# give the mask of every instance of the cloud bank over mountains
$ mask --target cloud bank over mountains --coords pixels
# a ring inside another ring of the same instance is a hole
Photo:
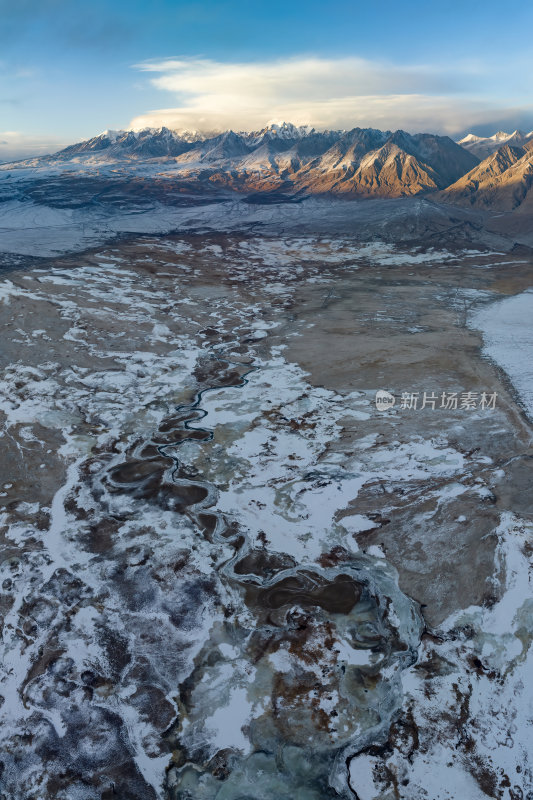
[[[85,121],[76,133],[58,123],[57,131],[39,136],[37,130],[21,128],[15,123],[9,131],[0,133],[0,161],[53,152],[70,143],[92,137],[105,127],[140,129],[165,126],[174,130],[214,134],[230,129],[238,131],[259,130],[270,123],[283,121],[312,126],[319,130],[361,127],[447,134],[456,139],[468,132],[490,136],[497,130],[533,130],[533,103],[530,99],[528,59],[493,63],[471,60],[407,64],[357,57],[326,57],[302,55],[265,59],[261,61],[241,60],[228,61],[197,57],[164,58],[135,64],[126,81],[135,91],[130,107],[109,120],[93,97],[87,106],[95,122],[92,128]],[[29,97],[42,89],[35,77],[32,85],[24,88]],[[149,110],[130,116],[140,104]],[[15,79],[6,73],[4,82],[9,85]],[[113,92],[114,78],[111,72],[108,85]]]
[[[165,126],[173,129],[215,132],[229,129],[240,130],[260,129],[271,121],[288,120],[298,125],[309,124],[319,129],[349,129],[355,125],[415,131],[433,131],[454,135],[473,128],[481,132],[496,127],[533,127],[533,106],[510,102],[509,107],[486,95],[486,66],[475,62],[447,65],[429,65],[403,66],[353,57],[334,58],[297,57],[261,62],[222,62],[201,58],[193,59],[173,58],[141,63],[135,66],[148,78],[152,86],[173,96],[175,104],[138,115],[131,120],[130,127],[136,129]]]

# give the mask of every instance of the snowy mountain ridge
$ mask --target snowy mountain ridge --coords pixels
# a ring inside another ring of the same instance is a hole
[[[469,133],[457,142],[461,146],[481,159],[483,159],[495,152],[504,145],[519,146],[523,146],[533,139],[533,131],[526,133],[518,129],[509,133],[500,130],[490,137],[484,137]]]
[[[123,140],[129,136],[138,140],[150,136],[163,136],[170,139],[177,139],[189,142],[202,141],[229,133],[234,131],[205,131],[182,129],[170,129],[162,125],[161,127],[148,127],[140,129],[129,129],[105,130],[95,138],[107,139],[114,144]],[[291,123],[283,122],[271,122],[261,129],[253,131],[242,130],[235,133],[251,142],[267,137],[272,139],[293,140],[301,139],[317,132],[311,125],[297,126]]]
[[[351,130],[316,131],[313,127],[273,122],[258,131],[239,134],[231,130],[211,136],[190,132],[177,132],[166,128],[123,131],[108,130],[90,139],[72,145],[52,155],[2,166],[1,170],[60,173],[83,173],[87,177],[112,173],[116,179],[117,173],[179,181],[183,191],[231,190],[247,194],[259,193],[334,194],[346,196],[372,196],[393,197],[408,196],[445,188],[472,169],[479,159],[448,137],[427,133],[411,134],[401,130],[394,131],[355,127]]]

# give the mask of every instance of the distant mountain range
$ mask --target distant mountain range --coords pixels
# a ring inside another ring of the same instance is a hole
[[[9,170],[23,170],[37,176],[47,172],[73,180],[99,182],[111,180],[132,198],[153,184],[162,190],[199,194],[230,190],[251,196],[296,198],[311,195],[351,197],[397,197],[432,194],[435,200],[459,205],[506,211],[533,209],[533,134],[499,132],[489,138],[470,134],[457,143],[448,137],[425,133],[413,134],[365,128],[319,132],[310,127],[281,123],[252,132],[226,132],[209,136],[193,132],[177,132],[164,128],[135,131],[110,131],[68,147],[52,155],[0,166],[0,175]]]
[[[482,159],[491,155],[500,148],[506,145],[513,146],[523,146],[533,139],[533,131],[526,133],[516,129],[513,133],[507,133],[500,131],[489,137],[482,137],[472,134],[468,134],[457,143],[467,150]]]
[[[179,134],[166,128],[137,131],[107,131],[96,137],[68,147],[53,155],[33,161],[34,165],[72,163],[90,166],[147,162],[153,160],[160,171],[170,172],[181,179],[200,181],[243,192],[286,191],[321,194],[400,197],[443,189],[478,164],[478,158],[445,136],[355,128],[349,131],[317,131],[309,127],[297,127],[286,122],[250,133],[225,132],[211,137],[203,137],[195,133]]]
[[[298,127],[289,123],[271,125],[259,131],[234,133],[230,131],[208,136],[195,132],[177,132],[164,127],[158,129],[148,128],[138,131],[107,131],[88,140],[70,146],[47,158],[54,160],[69,160],[78,156],[90,155],[105,161],[131,159],[176,158],[188,153],[187,162],[199,161],[205,163],[250,155],[262,147],[270,148],[274,152],[286,151],[299,144],[300,149],[311,153],[314,145],[323,150],[343,134],[339,131],[319,133],[309,126]]]

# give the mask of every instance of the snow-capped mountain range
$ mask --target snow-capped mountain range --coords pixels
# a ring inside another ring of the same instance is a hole
[[[523,146],[533,139],[533,131],[526,133],[518,129],[511,133],[500,131],[489,137],[483,137],[470,133],[457,142],[460,145],[482,159],[483,159],[495,152],[501,147],[505,145],[518,146]]]
[[[246,193],[288,191],[295,193],[400,197],[445,188],[478,164],[478,158],[445,136],[423,133],[413,135],[400,130],[393,132],[367,128],[355,128],[351,130],[318,131],[308,126],[298,127],[288,123],[270,125],[258,131],[237,133],[231,130],[212,136],[191,132],[176,132],[165,128],[136,131],[107,131],[93,138],[70,146],[53,155],[2,166],[0,170],[15,169],[92,174],[106,172],[150,175],[184,182],[195,191],[204,186]]]
[[[156,129],[108,131],[47,156],[0,165],[0,196],[8,197],[15,182],[36,202],[53,199],[54,205],[91,204],[95,198],[118,198],[120,202],[141,203],[156,197],[166,203],[185,202],[187,197],[226,195],[231,192],[271,199],[300,198],[311,195],[351,197],[401,197],[434,193],[435,198],[456,204],[507,210],[529,206],[533,160],[533,132],[497,133],[489,138],[469,134],[456,143],[449,137],[426,133],[413,134],[358,127],[348,130],[318,131],[309,126],[296,126],[290,123],[273,123],[258,131],[244,132],[227,131],[210,135],[193,131],[173,131],[164,127]]]
[[[200,148],[203,156],[211,154],[211,158],[226,153],[230,155],[244,154],[266,143],[278,144],[293,143],[312,136],[327,137],[329,132],[319,134],[310,126],[298,126],[288,123],[274,123],[259,131],[236,133],[230,130],[222,133],[207,134],[196,131],[174,131],[165,127],[136,130],[107,130],[91,139],[74,144],[54,154],[53,158],[68,159],[85,153],[98,154],[104,158],[146,158],[177,157],[188,151]],[[342,131],[334,132],[340,137]]]

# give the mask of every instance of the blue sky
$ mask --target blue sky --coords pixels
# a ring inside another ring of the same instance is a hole
[[[109,128],[167,124],[172,127],[207,130],[252,128],[283,118],[320,127],[350,127],[358,124],[460,134],[468,130],[491,134],[497,127],[533,129],[533,98],[529,85],[533,64],[533,4],[529,2],[501,2],[470,0],[345,1],[285,0],[203,0],[199,2],[131,0],[81,2],[77,0],[0,0],[0,153],[30,152],[85,138]]]

